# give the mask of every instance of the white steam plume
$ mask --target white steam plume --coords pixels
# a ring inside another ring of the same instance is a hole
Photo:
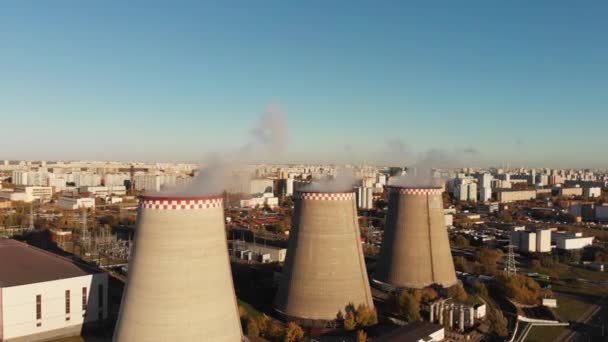
[[[312,182],[312,183],[302,188],[301,191],[306,192],[352,192],[358,180],[358,179],[353,170],[349,168],[341,168],[337,170],[335,177],[330,177]]]
[[[155,195],[182,197],[206,196],[219,194],[228,189],[239,185],[249,180],[251,175],[244,170],[246,163],[259,156],[276,156],[281,154],[286,147],[288,133],[286,116],[277,103],[269,106],[267,110],[260,115],[253,128],[249,131],[251,138],[247,143],[234,151],[218,152],[208,155],[200,166],[199,171],[190,184],[179,187],[175,187],[164,189]]]

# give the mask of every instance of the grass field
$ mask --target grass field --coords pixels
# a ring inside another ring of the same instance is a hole
[[[559,326],[555,327],[541,326],[536,326],[532,328],[532,329],[526,339],[527,342],[538,342],[553,341],[567,328]]]

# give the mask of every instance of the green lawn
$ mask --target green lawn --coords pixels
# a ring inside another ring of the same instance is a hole
[[[529,334],[526,339],[527,342],[539,342],[552,341],[556,339],[563,331],[566,327],[559,326],[555,327],[545,326],[534,326],[531,330]]]
[[[590,303],[585,298],[567,295],[564,295],[558,292],[559,293],[555,293],[557,300],[558,307],[555,310],[561,318],[567,321],[576,321],[582,316],[584,312],[588,310]]]

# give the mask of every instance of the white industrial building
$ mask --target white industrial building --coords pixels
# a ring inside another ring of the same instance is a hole
[[[370,187],[361,186],[356,188],[357,204],[358,208],[365,209],[372,209],[373,207],[373,189],[374,188]]]
[[[95,198],[82,197],[62,196],[58,198],[57,204],[64,209],[69,209],[73,210],[81,208],[95,208]]]
[[[18,192],[6,190],[2,190],[4,191],[0,191],[0,199],[5,199],[14,202],[20,201],[28,203],[32,202],[34,199],[30,194],[23,192]]]
[[[539,229],[535,231],[526,231],[524,226],[516,226],[512,228],[511,243],[516,246],[520,252],[529,252],[527,253],[537,252],[541,253],[550,252],[552,248],[551,243],[552,230],[546,229]]]
[[[267,206],[271,208],[277,207],[279,203],[279,199],[276,197],[274,197],[272,193],[264,193],[264,194],[254,197],[250,199],[240,200],[240,208],[251,208]]]
[[[285,260],[287,249],[273,246],[268,246],[242,241],[232,241],[230,244],[230,253],[234,256],[246,260],[253,260],[264,263],[273,262],[284,262]]]
[[[108,275],[85,265],[77,265],[69,260],[14,240],[0,238],[0,301],[0,341],[43,341],[80,334],[84,324],[106,319],[108,315]]]
[[[589,246],[593,244],[594,237],[583,237],[582,233],[578,232],[562,231],[553,231],[551,235],[551,240],[554,245],[559,249],[569,250],[580,249]]]
[[[34,200],[39,200],[43,202],[47,202],[52,199],[53,191],[52,187],[34,186],[18,186],[15,188],[15,192],[20,192],[25,193],[29,196]]]
[[[122,196],[126,195],[126,187],[123,185],[115,185],[111,186],[83,186],[79,188],[79,192],[83,193],[86,192],[90,193],[96,197],[105,197],[113,195]]]
[[[536,231],[536,252],[544,253],[545,252],[551,252],[551,230],[547,229],[540,229]]]
[[[596,198],[601,196],[601,188],[599,187],[591,187],[589,188],[584,188],[583,191],[583,196],[590,198]]]

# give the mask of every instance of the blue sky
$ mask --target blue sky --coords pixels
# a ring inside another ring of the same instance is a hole
[[[199,1],[16,1],[0,1],[0,159],[88,159],[197,160],[209,152],[237,149],[251,140],[250,132],[260,114],[272,103],[279,103],[287,115],[289,141],[283,154],[263,158],[279,161],[381,161],[401,158],[386,142],[400,141],[418,154],[437,148],[470,165],[508,163],[512,165],[608,167],[608,2],[510,1],[433,1],[429,2],[373,1],[235,1],[211,3]],[[478,152],[462,157],[459,151],[472,148]]]

